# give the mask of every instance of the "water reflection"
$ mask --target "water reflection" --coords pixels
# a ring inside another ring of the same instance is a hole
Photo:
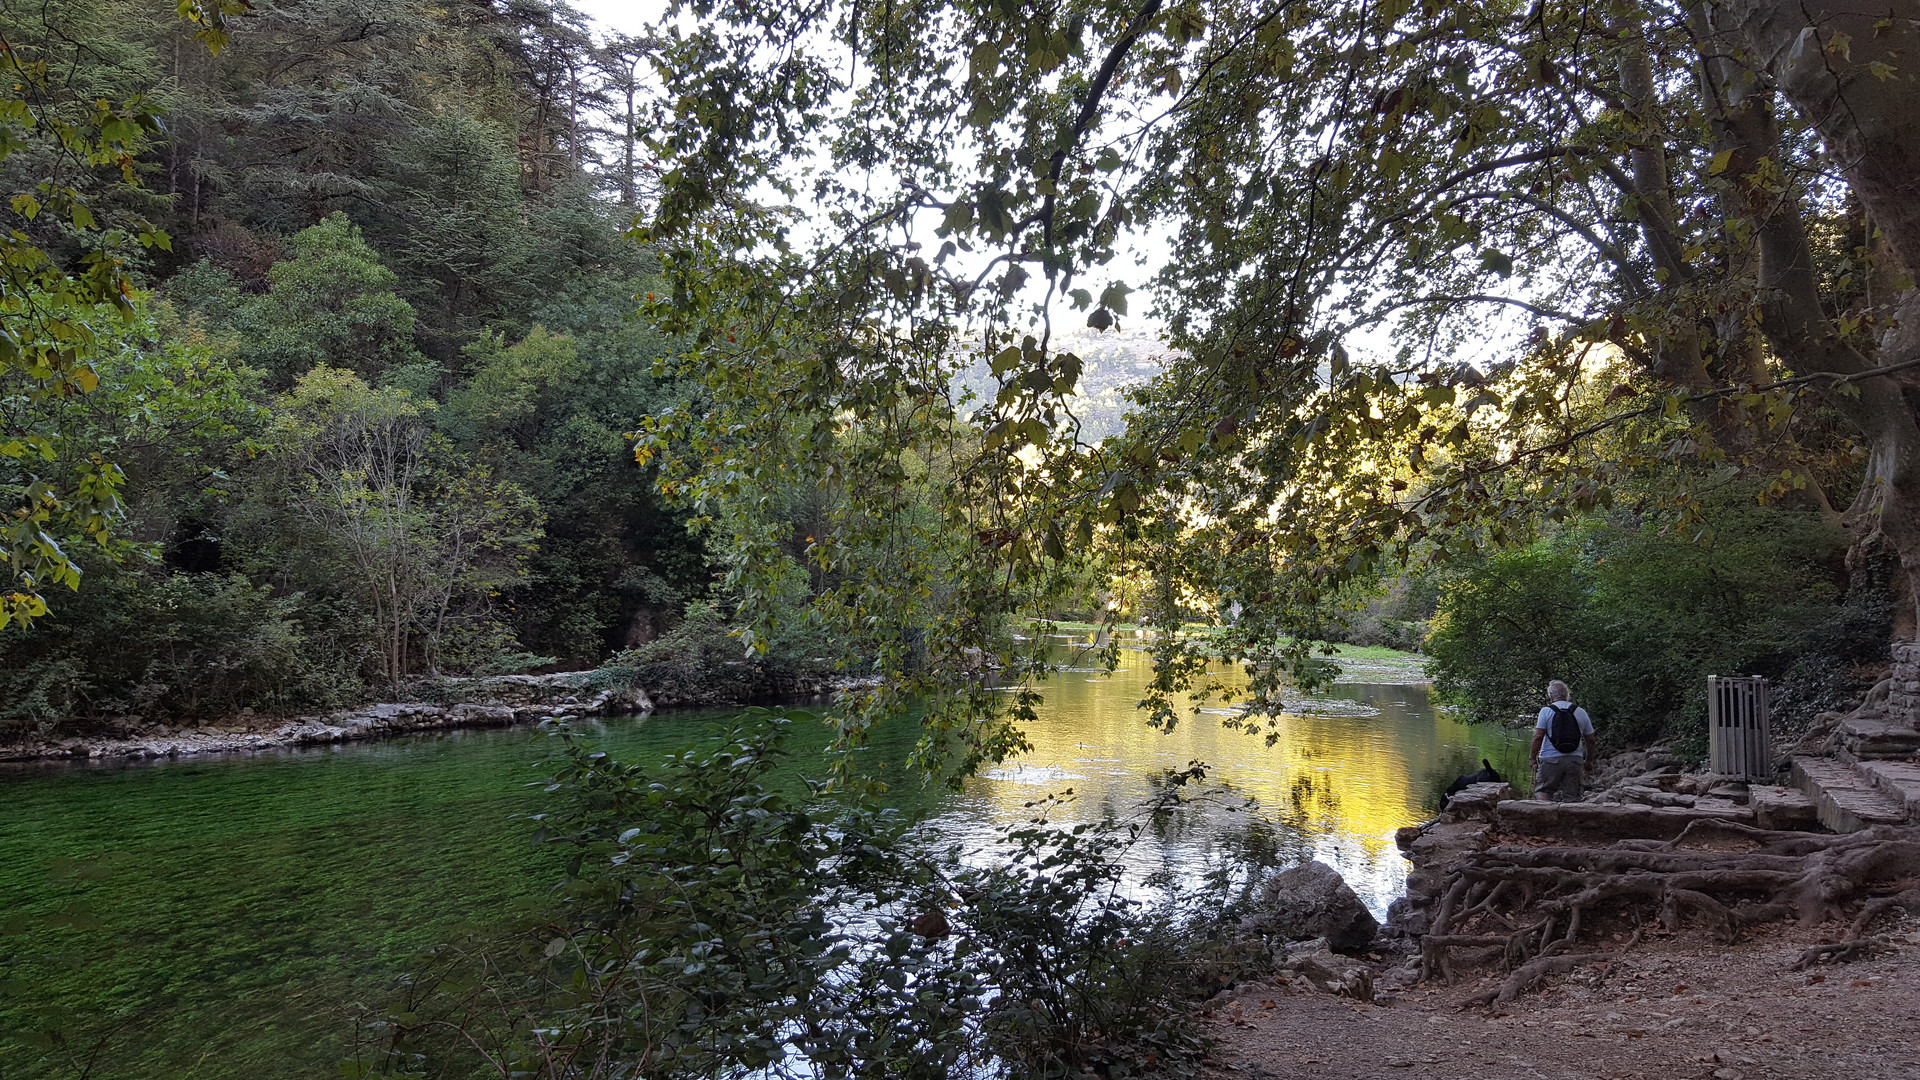
[[[1131,813],[1149,797],[1156,779],[1199,760],[1210,765],[1210,779],[1257,805],[1250,814],[1230,799],[1192,807],[1187,827],[1145,837],[1136,855],[1140,869],[1185,872],[1210,863],[1252,817],[1271,825],[1284,862],[1318,858],[1336,867],[1379,915],[1403,888],[1406,867],[1391,839],[1396,828],[1432,818],[1447,781],[1489,757],[1503,774],[1518,775],[1526,746],[1514,733],[1460,722],[1432,705],[1425,684],[1341,683],[1321,697],[1305,698],[1279,721],[1277,742],[1221,727],[1219,703],[1186,702],[1185,718],[1170,734],[1150,729],[1137,707],[1151,676],[1150,656],[1125,650],[1113,676],[1088,675],[1061,650],[1068,667],[1040,686],[1046,698],[1028,732],[1034,751],[977,778],[934,817],[934,827],[964,842],[984,842],[992,827],[1031,818],[1034,800],[1072,790],[1074,800],[1050,814],[1055,822],[1078,822]],[[1215,676],[1227,686],[1245,686],[1244,673],[1221,666]]]

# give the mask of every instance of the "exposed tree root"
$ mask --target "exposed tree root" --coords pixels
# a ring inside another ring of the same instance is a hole
[[[1893,909],[1900,909],[1910,913],[1920,913],[1920,888],[1910,888],[1900,892],[1877,896],[1867,901],[1850,925],[1847,935],[1839,942],[1825,943],[1805,949],[1794,966],[1796,970],[1818,963],[1840,962],[1866,958],[1878,952],[1891,951],[1894,947],[1884,938],[1867,936],[1866,931],[1881,914]]]
[[[1549,955],[1538,957],[1512,971],[1500,987],[1468,999],[1464,1004],[1469,1006],[1490,1005],[1496,1008],[1510,1003],[1516,998],[1530,989],[1541,979],[1550,974],[1563,974],[1580,965],[1604,959],[1611,954],[1594,953]]]
[[[1840,962],[1869,958],[1877,952],[1891,951],[1894,947],[1883,938],[1869,937],[1817,945],[1804,949],[1799,959],[1793,966],[1793,970],[1801,970],[1814,964]]]
[[[1920,913],[1920,828],[1884,827],[1846,835],[1776,832],[1728,822],[1697,820],[1672,841],[1625,841],[1606,847],[1496,847],[1462,854],[1445,867],[1446,886],[1421,945],[1424,975],[1453,981],[1457,949],[1497,958],[1511,973],[1500,988],[1474,999],[1477,1003],[1506,1004],[1544,978],[1613,954],[1571,951],[1580,943],[1583,926],[1604,915],[1654,916],[1669,932],[1689,923],[1709,929],[1718,940],[1731,943],[1746,927],[1796,916],[1806,926],[1844,917],[1855,904],[1860,905],[1843,940],[1805,950],[1800,965],[1848,959],[1891,946],[1866,934],[1876,917],[1895,908]],[[1688,846],[1705,840],[1732,841],[1739,850],[1717,850]]]

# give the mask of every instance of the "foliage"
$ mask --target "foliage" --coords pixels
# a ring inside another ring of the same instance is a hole
[[[1841,704],[1799,685],[1817,668],[1847,669],[1884,660],[1885,594],[1843,598],[1837,582],[1845,535],[1815,513],[1793,514],[1738,504],[1710,508],[1711,536],[1695,539],[1625,517],[1582,524],[1463,570],[1446,584],[1428,644],[1436,686],[1484,720],[1501,720],[1537,711],[1548,679],[1563,678],[1594,715],[1604,740],[1613,746],[1672,736],[1694,750],[1704,749],[1705,677],[1709,674],[1760,674],[1778,682],[1783,726],[1805,723],[1813,709]]]
[[[0,633],[0,730],[48,729],[68,718],[130,714],[151,723],[228,717],[248,708],[276,712],[351,704],[362,659],[351,650],[351,615],[315,605],[300,595],[282,597],[236,573],[185,574],[94,565],[95,585],[30,631],[13,626]],[[111,650],[96,647],[99,641],[113,641]]]
[[[11,263],[20,274],[64,274],[93,301],[115,302],[135,286],[157,285],[181,317],[163,332],[257,371],[265,392],[286,391],[316,365],[355,372],[365,383],[448,404],[481,358],[470,349],[489,333],[510,350],[542,324],[577,343],[580,367],[552,380],[506,444],[446,468],[455,477],[476,464],[553,502],[566,521],[528,562],[532,587],[500,599],[494,630],[583,666],[668,629],[682,605],[711,587],[703,548],[651,492],[651,473],[624,460],[621,434],[676,393],[650,370],[666,339],[629,316],[650,256],[620,235],[633,214],[600,201],[601,190],[632,190],[646,159],[637,125],[617,136],[601,126],[603,65],[577,13],[559,3],[422,5],[405,0],[371,16],[357,0],[300,0],[249,9],[244,33],[227,36],[233,4],[164,7],[114,0],[61,0],[0,13],[0,24],[25,102],[2,162],[21,239],[47,255],[44,264]],[[59,465],[44,465],[38,432],[10,425],[0,435],[10,460],[44,482],[8,526],[16,571],[71,582],[63,558],[133,501],[147,500],[141,521],[195,535],[191,570],[239,569],[252,580],[348,610],[322,538],[276,505],[275,469],[223,460],[219,496],[124,489],[121,462],[102,448],[73,444]],[[43,283],[34,300],[83,366],[92,332],[66,314],[67,292]],[[84,396],[80,382],[40,379],[0,387],[7,409]],[[459,423],[471,410],[455,407],[431,414],[467,458],[480,452]],[[69,188],[91,219],[76,219],[60,200]],[[600,154],[612,143],[622,164],[602,168]]]
[[[679,492],[717,522],[746,591],[781,558],[755,509],[777,475],[835,491],[835,517],[808,557],[820,571],[885,535],[857,601],[820,614],[850,637],[901,624],[932,627],[922,641],[879,650],[889,679],[935,697],[947,728],[994,733],[961,757],[975,764],[1018,746],[1018,712],[976,695],[959,656],[978,648],[1018,675],[1026,654],[1001,631],[1007,612],[1037,609],[1090,551],[1110,552],[1140,614],[1162,627],[1149,719],[1172,725],[1180,690],[1205,687],[1204,656],[1173,633],[1190,622],[1222,624],[1205,649],[1248,664],[1254,680],[1241,726],[1270,728],[1290,685],[1313,678],[1312,641],[1337,632],[1337,603],[1380,575],[1528,543],[1542,526],[1609,509],[1652,474],[1713,484],[1731,466],[1792,508],[1858,492],[1846,517],[1853,534],[1920,568],[1909,341],[1887,334],[1920,255],[1896,176],[1910,175],[1915,85],[1894,77],[1915,27],[1828,5],[1247,4],[862,5],[692,3],[697,26],[661,49],[665,102],[656,113],[666,188],[642,236],[660,246],[668,287],[648,310],[684,337],[713,408],[648,432],[641,454],[684,455]],[[1062,319],[1104,329],[1132,316],[1147,285],[1177,355],[1142,392],[1127,436],[1088,448],[1068,402],[1082,363],[1055,345]],[[969,413],[944,389],[970,358],[987,357],[998,388]],[[918,462],[938,462],[925,496],[946,518],[924,543],[904,484]],[[1701,500],[1683,485],[1657,509],[1673,528],[1698,531]],[[811,229],[749,199],[806,188]],[[1150,282],[1120,271],[1129,236],[1154,238]],[[828,64],[824,41],[858,59]]]
[[[1330,631],[1336,640],[1359,646],[1383,646],[1403,652],[1421,651],[1427,635],[1427,624],[1434,612],[1438,598],[1438,575],[1430,573],[1400,573],[1354,590],[1355,595],[1345,601],[1338,625]]]
[[[755,653],[744,649],[729,622],[710,603],[696,602],[687,605],[681,624],[667,635],[615,657],[613,666],[634,671],[634,680],[665,703],[682,704],[749,701],[768,696],[771,689]]]
[[[127,187],[137,186],[136,162],[158,129],[158,121],[138,93],[118,101],[74,96],[58,74],[65,35],[25,41],[10,35],[0,39],[0,72],[10,88],[0,100],[0,165],[9,180],[13,221],[0,235],[0,404],[25,406],[93,391],[101,378],[91,363],[96,345],[93,317],[103,304],[131,315],[126,260],[136,251],[171,247],[169,233],[134,215],[104,221],[94,213],[87,189],[93,176],[114,171]],[[63,466],[74,475],[64,484],[31,472],[10,492],[0,535],[0,559],[6,563],[13,586],[0,594],[0,628],[48,614],[43,588],[57,584],[78,589],[82,572],[62,541],[67,534],[105,543],[119,509],[118,490],[124,478],[117,462],[98,454],[61,460],[57,442],[35,427],[8,425],[0,434],[0,457],[27,468],[30,461]],[[233,0],[182,0],[177,10],[203,44],[216,52],[228,41],[226,19],[241,9]]]
[[[1033,820],[1005,831],[996,862],[956,875],[968,935],[956,950],[955,961],[973,967],[997,992],[981,1021],[982,1036],[1006,1076],[1039,1078],[1086,1073],[1172,1075],[1190,1074],[1202,1045],[1186,1020],[1183,998],[1205,982],[1201,940],[1208,917],[1200,909],[1176,910],[1171,891],[1161,893],[1157,907],[1128,878],[1125,855],[1148,829],[1148,820],[1086,824],[1063,829],[1045,824],[1043,799]],[[1205,775],[1203,768],[1178,775],[1170,792]],[[1176,797],[1142,817],[1168,813],[1178,801]]]
[[[73,717],[120,713],[159,719],[195,719],[240,711],[329,706],[351,696],[362,657],[353,646],[357,616],[294,590],[278,591],[241,573],[197,565],[228,499],[246,489],[246,464],[261,447],[269,416],[256,402],[257,376],[187,330],[169,308],[137,297],[131,320],[109,311],[94,313],[94,367],[102,383],[90,394],[11,402],[10,422],[50,440],[56,455],[37,464],[43,476],[85,454],[109,458],[123,465],[128,500],[114,542],[77,553],[95,584],[28,629],[16,625],[0,632],[0,678],[5,684],[0,725],[46,724]],[[29,479],[15,463],[0,459],[0,483],[18,491]]]
[[[396,692],[417,642],[426,669],[433,674],[452,643],[463,637],[469,648],[488,637],[472,633],[489,623],[492,598],[523,580],[525,555],[541,537],[539,504],[511,483],[496,481],[486,466],[450,461],[444,440],[430,434],[425,409],[404,390],[371,387],[351,373],[319,365],[308,371],[279,403],[274,438],[276,454],[285,464],[288,504],[327,537],[373,616],[383,653],[383,672]]]
[[[508,1071],[534,1076],[707,1077],[751,1068],[776,1076],[1054,1076],[1096,1069],[1111,1075],[1184,1073],[1199,1049],[1180,1001],[1195,985],[1167,967],[1189,929],[1131,894],[1123,861],[1149,820],[1180,802],[1184,782],[1132,824],[1047,827],[1041,803],[1034,821],[1007,831],[1004,858],[982,868],[930,851],[888,813],[846,801],[806,809],[766,785],[789,720],[761,713],[651,770],[613,761],[570,735],[539,836],[567,852],[569,869],[553,914],[506,940],[473,936],[435,951],[401,988],[392,1014],[371,1021],[347,1075],[448,1075]]]
[[[412,344],[415,310],[395,293],[400,278],[385,266],[345,215],[337,212],[323,221],[292,236],[288,242],[293,258],[274,264],[268,273],[268,292],[241,302],[230,321],[246,362],[267,372],[277,388],[286,386],[317,366],[329,365],[354,371],[364,379],[376,380],[385,373],[424,362]]]

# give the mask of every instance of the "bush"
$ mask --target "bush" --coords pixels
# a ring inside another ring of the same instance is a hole
[[[618,656],[606,666],[613,669],[632,672],[632,679],[660,703],[699,704],[754,701],[768,693],[769,683],[759,664],[748,653],[729,622],[713,605],[697,601],[686,606],[682,622],[667,634]]]
[[[1884,592],[1867,581],[1844,597],[1836,580],[1847,537],[1813,513],[1758,506],[1722,507],[1710,513],[1711,534],[1697,541],[1629,521],[1591,522],[1494,557],[1447,582],[1427,642],[1437,689],[1482,720],[1505,720],[1537,711],[1548,679],[1564,678],[1597,719],[1603,742],[1615,745],[1675,738],[1684,752],[1705,752],[1705,676],[1741,674],[1764,675],[1775,682],[1776,717],[1788,730],[1857,689],[1850,671],[1885,656],[1889,609]]]
[[[624,674],[631,683],[642,687],[659,703],[677,705],[739,703],[771,700],[818,682],[842,655],[802,623],[772,636],[766,654],[750,653],[733,625],[713,604],[697,601],[687,605],[681,622],[664,636],[618,655],[606,667]]]
[[[568,733],[538,837],[564,853],[565,872],[553,909],[503,937],[472,936],[433,951],[402,985],[391,1010],[364,1024],[362,1044],[343,1075],[687,1078],[738,1075],[938,1077],[1183,1074],[1198,1061],[1186,995],[1202,984],[1183,979],[1182,947],[1195,933],[1168,905],[1145,905],[1121,887],[1122,860],[1143,829],[1142,823],[1055,827],[1029,823],[1007,831],[999,858],[984,868],[922,846],[893,814],[864,805],[801,806],[768,784],[782,757],[788,719],[754,711],[718,737],[649,769],[615,762]]]
[[[1344,615],[1331,631],[1330,639],[1361,646],[1381,646],[1411,652],[1422,649],[1428,630],[1428,623],[1438,603],[1438,583],[1433,575],[1397,575],[1380,584],[1362,605]]]
[[[301,596],[280,597],[238,573],[182,574],[92,567],[87,587],[29,630],[12,627],[0,633],[0,729],[44,728],[69,719],[137,714],[148,720],[186,720],[228,715],[247,707],[273,712],[336,706],[358,685],[359,657],[344,653],[336,643],[344,635],[308,633],[310,619],[335,630],[353,619],[352,612],[311,609]]]

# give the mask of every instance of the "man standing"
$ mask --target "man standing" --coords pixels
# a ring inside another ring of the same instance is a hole
[[[1572,704],[1567,683],[1554,679],[1547,688],[1548,705],[1539,712],[1530,755],[1535,777],[1535,797],[1559,802],[1577,801],[1582,797],[1584,773],[1592,771],[1595,754],[1594,726],[1587,711]]]

